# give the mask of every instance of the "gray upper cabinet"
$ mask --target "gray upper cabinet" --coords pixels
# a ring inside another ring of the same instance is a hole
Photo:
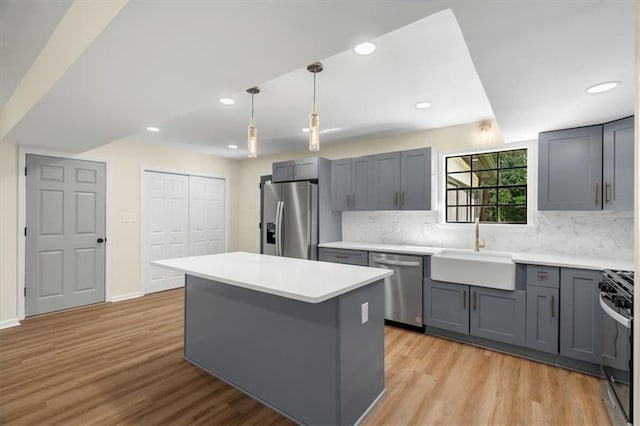
[[[400,204],[400,152],[389,153],[374,155],[373,160],[372,186],[373,190],[372,210],[395,210],[399,208]]]
[[[603,277],[600,271],[561,268],[560,295],[560,354],[567,357],[594,363],[601,363],[602,333],[602,311],[599,305],[599,283]]]
[[[272,168],[272,180],[274,183],[281,182],[301,180],[309,180],[318,179],[318,156],[304,159],[286,161],[273,163]]]
[[[603,126],[594,126],[540,133],[539,138],[538,191],[538,210],[598,210],[602,208],[602,150]]]
[[[332,161],[331,172],[332,176],[331,209],[335,211],[358,210],[366,211],[371,209],[371,201],[372,157],[369,156],[336,160]]]
[[[604,209],[619,210],[633,209],[634,185],[634,117],[629,117],[624,119],[605,124],[603,134],[603,169],[604,191],[603,197]]]
[[[520,346],[525,346],[525,320],[526,296],[524,291],[507,291],[471,286],[470,305],[470,334],[476,336]]]
[[[460,284],[434,281],[429,278],[424,278],[423,305],[423,321],[425,325],[465,334],[469,334],[469,286]]]
[[[332,160],[331,165],[331,210],[338,211],[342,211],[349,210],[351,205],[351,179],[352,159],[341,159],[339,160]]]
[[[526,313],[526,346],[530,348],[554,354],[558,354],[559,328],[559,290],[556,288],[534,285],[527,286],[526,298],[527,302]]]
[[[370,156],[351,158],[351,210],[367,211],[372,209],[372,184],[371,186],[372,176],[373,158]]]
[[[431,207],[431,148],[425,148],[401,152],[400,171],[401,169],[400,188],[400,208],[404,210],[429,210]]]

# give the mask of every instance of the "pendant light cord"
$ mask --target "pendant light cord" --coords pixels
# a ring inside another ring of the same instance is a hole
[[[255,124],[254,123],[254,95],[252,92],[251,97],[252,102],[251,107],[251,125]]]

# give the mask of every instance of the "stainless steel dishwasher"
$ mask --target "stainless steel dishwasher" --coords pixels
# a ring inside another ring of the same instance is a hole
[[[423,296],[423,258],[419,256],[411,256],[385,253],[369,252],[369,266],[380,268],[389,269],[394,272],[392,276],[385,278],[385,319],[412,326],[422,328]]]

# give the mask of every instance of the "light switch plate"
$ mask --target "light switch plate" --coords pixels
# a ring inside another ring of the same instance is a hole
[[[133,213],[124,213],[122,217],[122,222],[125,223],[135,223],[136,219],[135,221],[136,215]]]
[[[364,324],[368,322],[369,316],[369,311],[368,306],[369,308],[368,302],[361,304],[361,323]]]

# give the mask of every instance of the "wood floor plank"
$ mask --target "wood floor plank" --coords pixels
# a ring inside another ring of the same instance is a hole
[[[118,303],[97,305],[28,319],[19,327],[0,331],[0,425],[76,424],[81,425],[165,425],[291,425],[291,421],[182,359],[183,338],[183,290],[173,290]],[[596,378],[492,351],[392,327],[385,327],[385,396],[365,420],[364,425],[610,425],[600,396],[599,382]]]

